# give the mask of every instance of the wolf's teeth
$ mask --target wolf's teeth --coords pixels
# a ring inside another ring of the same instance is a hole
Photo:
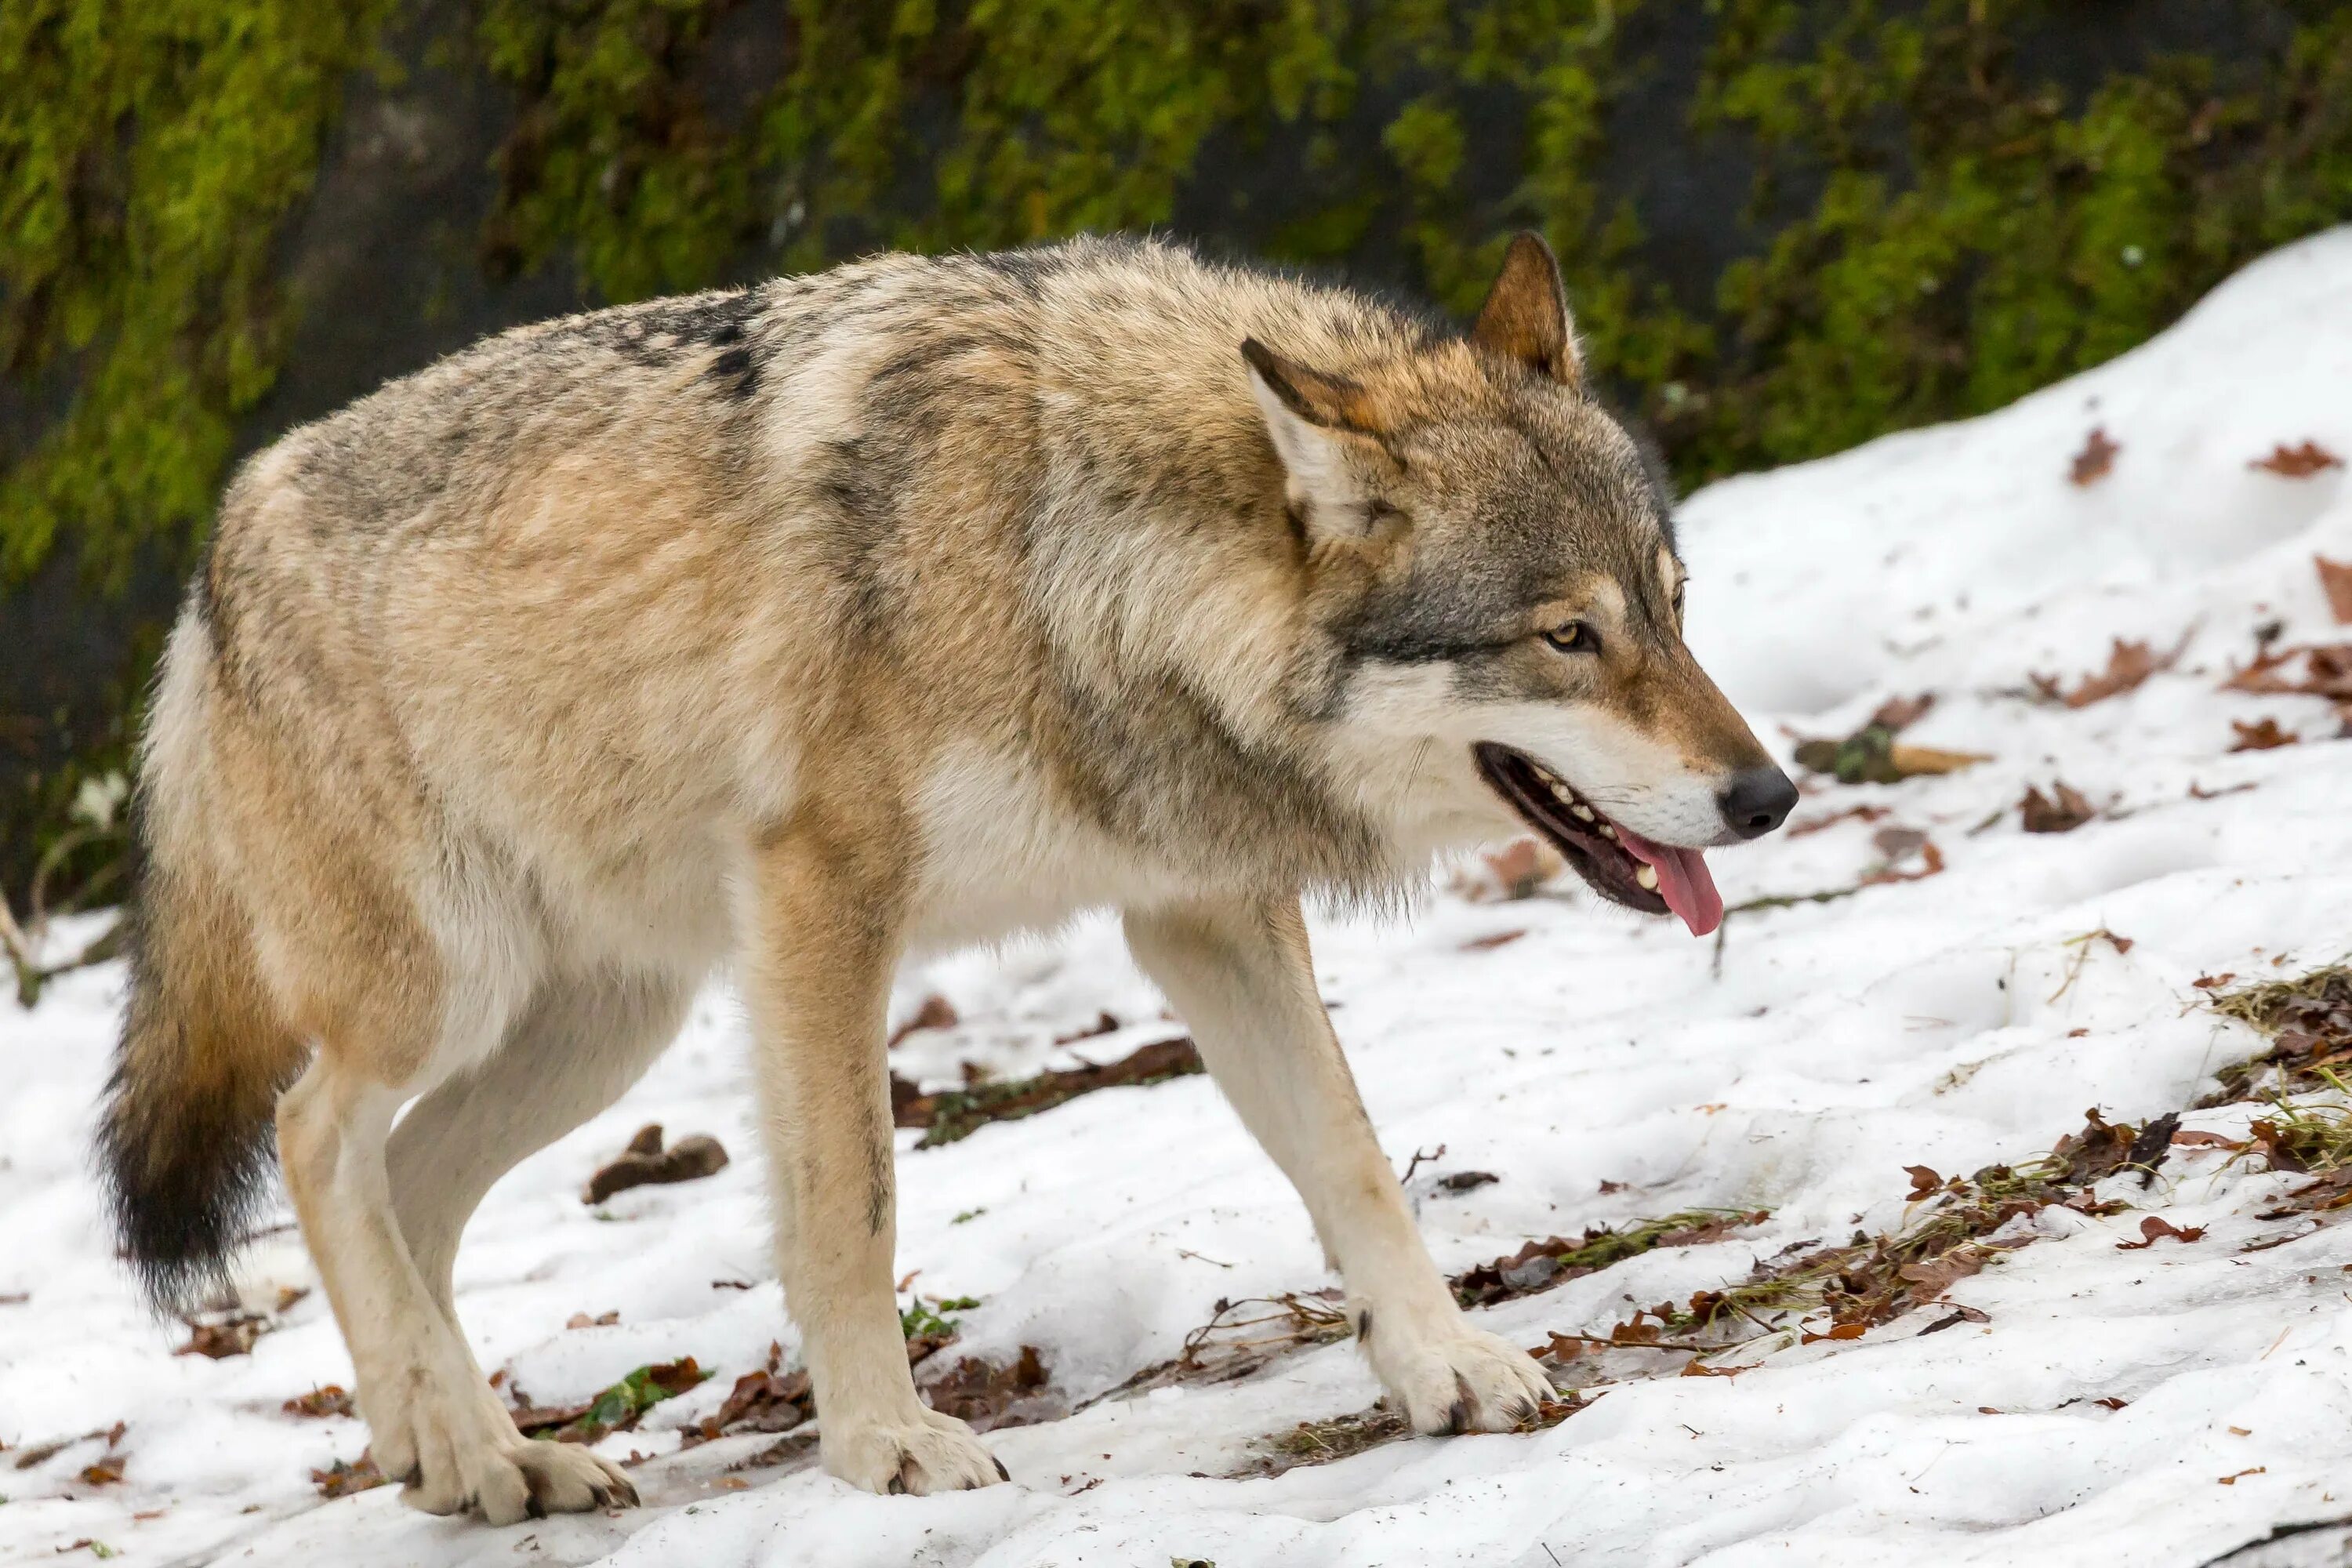
[[[1640,886],[1645,889],[1654,891],[1659,887],[1659,877],[1655,867],[1644,863],[1638,869],[1635,875],[1635,879]]]
[[[1580,820],[1590,822],[1596,820],[1596,814],[1589,807],[1580,803],[1571,803],[1571,812]]]
[[[1603,823],[1599,826],[1601,836],[1612,840],[1617,839],[1618,834],[1612,825]]]

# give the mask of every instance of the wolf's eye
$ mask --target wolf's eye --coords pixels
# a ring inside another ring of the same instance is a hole
[[[1598,648],[1598,637],[1589,625],[1580,621],[1571,621],[1541,633],[1542,639],[1554,649],[1564,652],[1594,653]]]

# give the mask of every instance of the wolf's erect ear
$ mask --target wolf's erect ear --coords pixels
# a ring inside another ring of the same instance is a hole
[[[1288,479],[1287,494],[1318,533],[1361,533],[1367,510],[1362,488],[1349,459],[1349,448],[1377,446],[1363,421],[1363,391],[1352,381],[1318,373],[1284,358],[1253,338],[1240,345],[1249,371],[1252,390]]]
[[[1582,368],[1558,261],[1545,241],[1532,231],[1523,231],[1511,241],[1499,273],[1477,317],[1472,334],[1475,342],[1521,363],[1567,386],[1580,384]]]

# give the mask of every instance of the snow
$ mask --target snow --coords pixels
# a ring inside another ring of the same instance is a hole
[[[1658,1251],[1475,1316],[1517,1342],[1607,1328],[1641,1305],[1720,1285],[1789,1244],[1900,1226],[1912,1163],[1958,1171],[2042,1152],[2093,1108],[2130,1121],[2189,1105],[2257,1039],[2199,1005],[2200,973],[2292,973],[2352,951],[2352,830],[2335,715],[2323,700],[2217,690],[2272,620],[2291,642],[2336,639],[2311,557],[2352,560],[2352,483],[2341,468],[2294,479],[2249,467],[2282,441],[2352,451],[2352,229],[2337,229],[2251,266],[2154,343],[1994,415],[1707,489],[1684,510],[1693,646],[1771,744],[1848,732],[1887,696],[1934,690],[1938,704],[1905,739],[1993,758],[1951,776],[1811,791],[1800,824],[1858,804],[1890,812],[1716,857],[1727,902],[1851,887],[1878,858],[1872,833],[1896,823],[1927,832],[1948,868],[1830,901],[1733,914],[1721,950],[1577,894],[1484,904],[1439,890],[1410,921],[1320,921],[1318,965],[1385,1148],[1501,1178],[1461,1194],[1413,1178],[1423,1232],[1449,1272],[1516,1250],[1525,1238],[1698,1207],[1770,1208],[1766,1223],[1709,1246]],[[114,965],[60,980],[34,1012],[0,1011],[0,1561],[36,1562],[91,1541],[135,1563],[1089,1564],[1488,1564],[2201,1563],[2292,1522],[2352,1515],[2352,1225],[2248,1253],[2293,1227],[2257,1217],[2292,1182],[2220,1150],[2178,1148],[2155,1185],[2101,1188],[2206,1236],[2126,1252],[2142,1215],[2044,1211],[2031,1243],[1950,1292],[1990,1320],[1922,1338],[1918,1313],[1846,1342],[1758,1350],[1738,1378],[1632,1378],[1547,1432],[1400,1442],[1271,1479],[1225,1479],[1293,1424],[1364,1410],[1379,1389],[1349,1345],[1294,1354],[1243,1383],[1168,1388],[987,1437],[1017,1484],[929,1500],[859,1495],[812,1468],[727,1472],[765,1438],[671,1450],[789,1328],[772,1281],[737,1004],[715,989],[662,1065],[616,1109],[525,1164],[490,1195],[458,1260],[459,1304],[478,1357],[547,1403],[583,1397],[639,1364],[691,1354],[719,1375],[605,1446],[644,1451],[645,1509],[495,1530],[409,1512],[391,1488],[323,1503],[308,1474],[363,1447],[356,1421],[294,1419],[279,1403],[351,1371],[316,1293],[242,1357],[173,1356],[186,1331],[149,1318],[111,1256],[86,1152],[123,979]],[[1302,1209],[1202,1077],[1099,1093],[935,1150],[900,1143],[900,1266],[927,1295],[979,1297],[956,1352],[1005,1357],[1034,1343],[1075,1403],[1170,1356],[1224,1299],[1330,1285]],[[1116,1055],[1177,1031],[1103,921],[904,975],[893,1016],[944,994],[961,1021],[900,1046],[898,1069],[943,1086],[969,1058],[1007,1076]],[[719,1135],[737,1158],[709,1181],[628,1191],[591,1212],[577,1189],[643,1122]],[[2189,634],[2179,662],[2134,692],[2077,710],[2032,700],[2029,676],[2099,670],[2117,637],[2168,648]],[[2065,836],[2022,835],[2014,803],[2062,777],[2112,814]],[[281,1232],[253,1254],[253,1295],[309,1282],[298,1245]],[[15,1469],[28,1449],[120,1423],[121,1482],[85,1482],[103,1435]],[[2095,425],[2120,445],[2111,474],[2076,487],[2067,467]],[[2231,722],[2269,715],[2305,743],[2233,754]],[[2242,1132],[2243,1105],[2188,1113],[2187,1127]],[[1055,1047],[1110,1011],[1119,1032]]]

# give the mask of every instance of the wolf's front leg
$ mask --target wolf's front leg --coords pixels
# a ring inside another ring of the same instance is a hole
[[[895,1188],[885,1033],[887,984],[898,948],[901,837],[885,826],[827,819],[802,821],[761,847],[756,857],[741,981],[755,1025],[758,1087],[778,1224],[779,1266],[789,1308],[802,1329],[827,1470],[873,1492],[928,1493],[979,1487],[1005,1478],[1003,1468],[965,1424],[925,1406],[911,1379],[892,1282]]]
[[[1318,994],[1304,922],[1295,896],[1259,902],[1191,906],[1128,914],[1126,930],[1133,954],[1190,1024],[1204,1061],[1244,1123],[1295,1184],[1346,1282],[1360,1343],[1386,1389],[1419,1432],[1506,1429],[1530,1415],[1552,1389],[1534,1360],[1514,1345],[1467,1324],[1426,1250],[1364,1110]]]

